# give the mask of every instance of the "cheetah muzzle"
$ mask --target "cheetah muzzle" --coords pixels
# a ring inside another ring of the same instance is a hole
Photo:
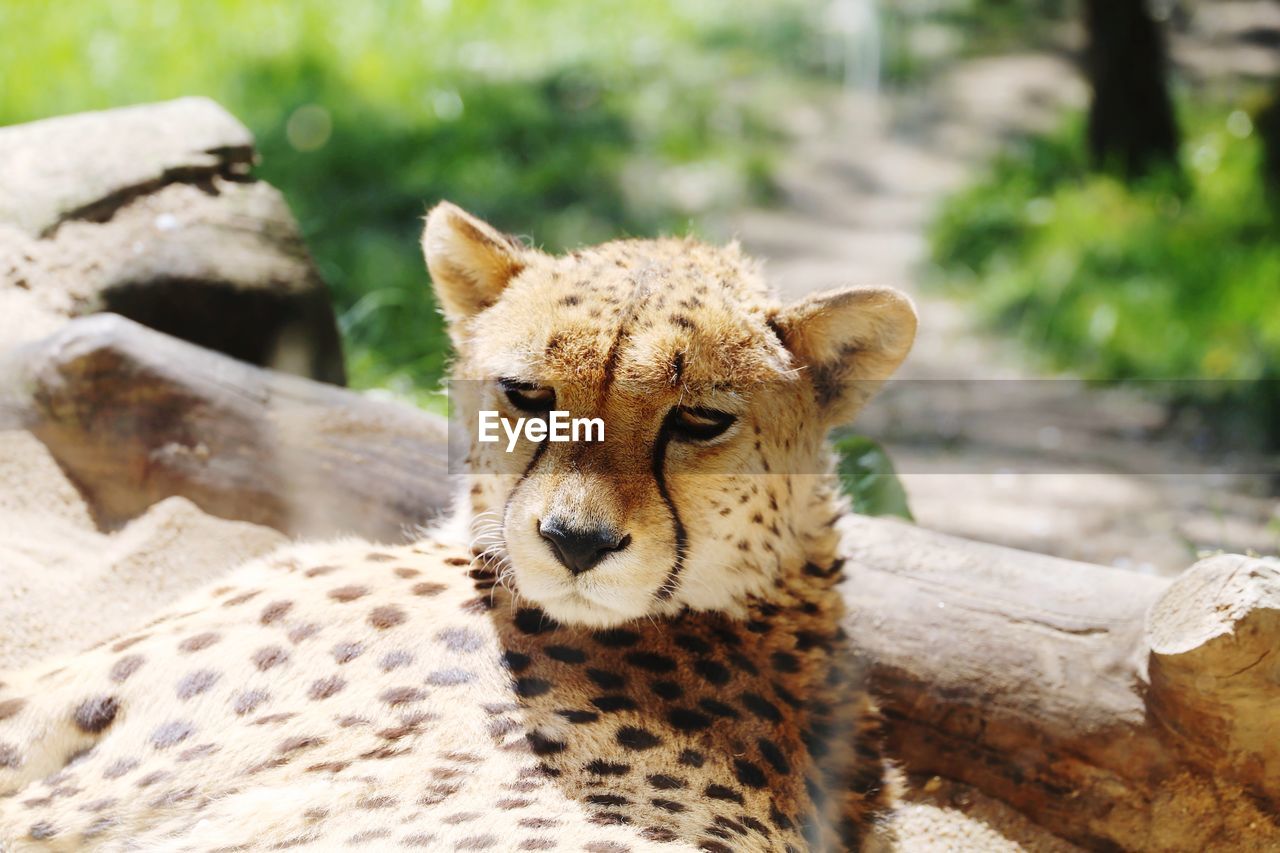
[[[427,217],[422,245],[456,353],[451,394],[463,426],[487,409],[515,419],[557,409],[604,420],[606,436],[599,442],[471,444],[454,518],[412,544],[392,547],[353,541],[298,545],[244,566],[136,631],[64,660],[0,676],[0,849],[105,850],[411,849],[452,850],[845,850],[869,843],[890,800],[876,714],[845,643],[835,520],[843,510],[824,443],[827,430],[848,420],[907,354],[916,328],[911,303],[888,288],[845,289],[780,306],[754,264],[737,250],[677,239],[617,241],[560,257],[530,249],[447,203]]]

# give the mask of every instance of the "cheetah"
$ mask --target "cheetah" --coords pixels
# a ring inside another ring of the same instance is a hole
[[[442,202],[426,217],[423,250],[454,349],[452,402],[465,425],[482,409],[531,418],[554,409],[600,416],[607,426],[602,442],[469,444],[453,516],[410,544],[302,543],[240,567],[138,629],[68,658],[0,676],[0,850],[391,850],[754,851],[853,850],[879,844],[893,786],[881,748],[881,724],[844,641],[836,519],[845,509],[832,475],[825,433],[849,419],[907,354],[917,327],[912,303],[890,288],[843,288],[782,306],[738,246],[715,247],[691,239],[621,240],[558,257],[527,246],[452,205]]]

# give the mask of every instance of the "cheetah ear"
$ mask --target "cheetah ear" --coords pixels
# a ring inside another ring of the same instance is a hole
[[[916,311],[910,299],[896,289],[884,287],[856,287],[814,294],[780,310],[770,320],[771,326],[813,383],[816,399],[832,425],[849,421],[906,357],[914,340],[917,323]]]
[[[493,304],[511,279],[523,270],[530,252],[516,240],[448,202],[441,202],[428,213],[422,239],[422,247],[435,292],[447,318],[451,323],[471,317]]]

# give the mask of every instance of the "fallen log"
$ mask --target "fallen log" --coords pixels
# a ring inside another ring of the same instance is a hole
[[[321,537],[350,533],[381,541],[402,541],[409,527],[429,521],[450,500],[445,420],[408,406],[252,366],[162,334],[118,316],[105,314],[73,320],[49,337],[7,352],[1,378],[10,423],[35,433],[84,492],[101,525],[115,527],[168,496],[183,495],[214,516],[263,524],[291,535]]]
[[[1236,555],[1223,555],[1201,562],[1180,577],[1148,613],[1146,635],[1150,647],[1148,705],[1151,715],[1190,761],[1209,774],[1237,782],[1273,808],[1280,807],[1280,561],[1252,559]]]
[[[854,517],[844,520],[846,628],[889,717],[892,751],[909,773],[958,779],[1000,799],[1047,828],[1090,849],[1177,850],[1280,848],[1280,654],[1271,654],[1280,644],[1280,562],[1226,555],[1203,560],[1172,582],[1160,578],[971,542],[889,520]]]

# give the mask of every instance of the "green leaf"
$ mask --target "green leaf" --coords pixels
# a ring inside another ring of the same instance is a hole
[[[880,444],[863,435],[847,434],[837,438],[833,444],[839,456],[838,473],[843,491],[850,497],[854,510],[860,514],[875,516],[895,516],[914,521],[909,508],[905,491],[886,452]]]

